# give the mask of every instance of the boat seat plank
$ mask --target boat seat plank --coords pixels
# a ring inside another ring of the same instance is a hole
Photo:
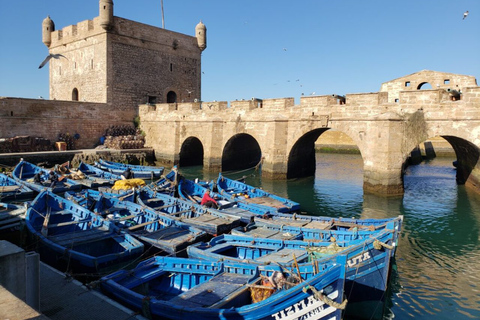
[[[332,225],[331,223],[327,222],[314,221],[310,221],[309,223],[304,225],[305,228],[327,230],[331,229]]]
[[[308,255],[305,249],[293,249],[285,248],[257,258],[256,261],[259,262],[276,262],[281,264],[285,264],[294,262],[293,256],[295,255],[296,259],[298,260],[302,260],[304,256]]]
[[[97,229],[91,229],[87,230],[83,230],[56,235],[52,236],[48,236],[48,239],[62,246],[66,246],[75,244],[88,242],[97,240],[108,237],[111,235],[109,231],[105,230]]]
[[[63,222],[53,224],[49,224],[48,226],[49,230],[50,228],[61,227],[76,224],[87,223],[91,221],[91,219],[84,219],[82,220],[75,220]]]
[[[263,197],[253,197],[249,198],[241,199],[241,201],[251,204],[256,204],[263,205],[276,208],[280,208],[285,206],[285,204],[278,200],[267,197],[261,196]]]
[[[246,285],[251,277],[251,275],[223,273],[193,288],[170,300],[171,303],[177,304],[188,307],[210,307],[219,302],[242,287]]]
[[[153,232],[149,232],[144,230],[141,230],[133,233],[136,235],[140,235],[147,238],[159,241],[178,241],[180,237],[186,236],[191,237],[189,230],[173,226],[169,226]]]
[[[21,186],[15,185],[12,185],[8,186],[0,186],[0,192],[11,192],[16,191],[21,188]]]
[[[257,229],[252,229],[245,232],[237,231],[233,231],[232,229],[232,234],[242,235],[261,238],[280,239],[284,240],[287,239],[292,239],[296,238],[296,234],[278,231],[265,228],[255,228]]]
[[[225,223],[225,219],[223,219],[219,217],[214,216],[210,214],[203,214],[191,218],[187,220],[190,221],[200,223],[216,224],[216,225]]]

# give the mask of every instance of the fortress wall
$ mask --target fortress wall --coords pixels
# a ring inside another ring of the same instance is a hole
[[[176,92],[176,102],[187,102],[201,99],[201,51],[198,47],[195,37],[185,35],[121,18],[115,17],[113,31],[108,34],[108,40],[111,59],[108,63],[110,75],[108,84],[112,102],[123,109],[135,108],[140,103],[147,103],[148,96],[156,97],[156,103],[167,103],[167,95],[170,90]]]
[[[60,53],[67,58],[51,59],[49,63],[50,73],[50,99],[65,100],[72,100],[72,92],[75,87],[78,91],[78,101],[84,101],[106,103],[107,99],[105,87],[107,83],[107,62],[106,58],[107,52],[107,34],[99,34],[94,37],[89,37],[76,41],[69,42],[58,47],[50,46],[50,51],[54,53]]]
[[[260,108],[271,111],[277,111],[284,110],[288,108],[294,107],[295,103],[294,98],[282,98],[280,99],[273,99],[257,100],[257,104],[260,103]]]
[[[129,112],[121,112],[108,104],[79,102],[71,101],[44,100],[13,98],[0,98],[0,120],[2,123],[0,130],[0,138],[7,138],[17,136],[27,135],[49,139],[53,143],[56,141],[60,133],[73,135],[77,132],[81,137],[75,142],[77,149],[88,148],[94,148],[98,143],[100,137],[104,135],[107,128],[113,125],[133,125],[133,119]]]
[[[254,101],[250,100],[236,100],[230,102],[231,109],[236,110],[242,110],[247,111],[252,110],[257,108],[257,104]]]
[[[191,53],[190,58],[196,58],[197,54],[200,50],[198,46],[196,37],[195,37],[164,29],[119,17],[114,17],[114,33],[119,36],[125,37],[134,40],[140,40],[147,45],[149,41],[151,44],[164,46],[164,50],[174,50],[178,52],[184,50],[183,55]],[[173,49],[173,43],[176,39],[177,43],[177,47]]]

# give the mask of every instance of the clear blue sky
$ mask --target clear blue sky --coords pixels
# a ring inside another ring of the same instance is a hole
[[[236,99],[293,97],[298,101],[302,93],[319,95],[373,92],[379,91],[381,83],[425,69],[475,76],[480,82],[480,0],[400,0],[396,1],[374,0],[316,0],[277,1],[263,0],[164,0],[165,28],[193,36],[196,24],[202,19],[207,28],[207,48],[202,55],[202,101],[231,101]],[[0,96],[32,98],[49,97],[48,68],[37,69],[40,63],[49,52],[42,42],[41,23],[49,14],[58,29],[98,16],[99,0],[0,0]],[[114,15],[161,28],[161,0],[114,0]],[[471,14],[463,21],[463,14],[467,9]]]

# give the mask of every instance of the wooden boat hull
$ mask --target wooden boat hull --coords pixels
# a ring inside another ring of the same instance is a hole
[[[4,201],[21,200],[33,198],[36,193],[32,189],[25,185],[18,182],[14,179],[0,172],[0,200]]]
[[[116,162],[108,161],[101,159],[95,163],[95,166],[101,169],[112,173],[118,175],[122,175],[128,167],[130,168],[133,174],[134,178],[151,179],[160,178],[160,177],[164,170],[164,167],[145,166],[137,165],[124,164]]]
[[[48,180],[48,176],[49,170],[42,168],[28,162],[21,160],[17,165],[12,172],[12,177],[18,182],[24,185],[37,192],[41,192],[45,189],[49,189],[55,193],[60,193],[65,192],[71,190],[78,190],[82,188],[82,185],[74,180],[66,178],[58,181],[56,185],[52,188],[50,188],[50,181]],[[42,183],[36,183],[32,181],[36,173],[41,173],[42,177]]]
[[[0,202],[0,233],[4,234],[11,232],[15,232],[21,229],[21,225],[27,209],[27,206],[23,205],[20,205],[9,203]]]
[[[42,260],[52,263],[56,266],[79,272],[102,272],[139,257],[143,253],[144,245],[129,235],[116,230],[111,224],[87,209],[57,195],[46,189],[39,194],[28,208],[25,221],[29,231],[38,245],[37,249],[40,253]]]
[[[291,287],[276,291],[267,298],[257,302],[252,301],[252,289],[265,289],[260,284],[261,275],[270,276],[275,272],[283,274],[286,270],[277,265],[263,266],[223,262],[211,262],[192,259],[184,259],[165,257],[156,257],[140,264],[131,272],[120,271],[100,279],[102,290],[116,299],[136,310],[142,311],[143,315],[150,318],[163,319],[287,319],[300,317],[320,319],[341,319],[341,310],[327,304],[313,296],[312,291],[322,291],[339,305],[343,298],[344,268],[334,260],[321,265],[317,273],[312,266],[301,267],[299,270],[304,281]]]
[[[210,191],[210,196],[218,200],[217,201],[220,205],[219,210],[226,213],[238,216],[241,218],[242,222],[248,223],[253,217],[262,217],[266,215],[275,214],[275,213],[271,208],[265,207],[255,206],[245,203],[232,201],[226,196]],[[202,198],[207,188],[191,180],[182,178],[179,182],[178,189],[179,196],[184,199],[193,203],[200,204]]]
[[[169,254],[177,255],[182,253],[187,246],[196,242],[204,240],[207,234],[203,231],[180,221],[178,221],[165,214],[162,214],[148,207],[133,203],[134,193],[124,195],[108,194],[92,190],[86,190],[78,194],[70,193],[67,195],[84,206],[88,207],[103,218],[111,222],[115,227],[128,233],[140,240],[146,244],[151,245]]]
[[[292,240],[278,240],[224,235],[214,238],[208,243],[199,243],[188,248],[189,257],[214,261],[222,261],[243,262],[251,264],[265,264],[278,263],[288,267],[293,267],[296,262],[301,266],[323,261],[330,258],[342,255],[346,257],[346,276],[345,291],[349,299],[349,305],[363,303],[374,303],[380,301],[384,298],[387,287],[391,264],[391,253],[394,249],[394,231],[381,230],[366,240],[358,240],[333,244]]]
[[[216,183],[217,188],[219,193],[234,201],[245,203],[255,206],[266,207],[278,212],[296,212],[300,210],[300,204],[291,200],[273,194],[266,191],[246,184],[240,181],[230,179],[225,177],[220,173]]]
[[[391,219],[340,219],[340,223],[334,222],[338,219],[333,219],[325,217],[306,216],[302,216],[302,220],[296,221],[294,217],[290,215],[290,219],[276,219],[278,216],[272,216],[268,218],[255,218],[255,221],[249,224],[245,227],[236,228],[232,230],[233,234],[238,235],[267,238],[272,237],[282,238],[282,235],[295,235],[300,234],[301,240],[316,241],[328,241],[333,237],[338,241],[342,242],[368,238],[374,233],[385,229],[393,231],[393,242],[396,246],[400,234],[403,221],[403,216],[399,216]],[[332,220],[327,223],[321,220]],[[392,258],[396,251],[392,250]]]
[[[122,180],[121,176],[110,172],[105,171],[94,166],[81,162],[76,170],[81,172],[85,175],[85,179],[75,180],[89,188],[93,188],[104,187],[112,186],[117,180]]]
[[[211,235],[217,235],[229,232],[234,228],[240,226],[240,218],[217,211],[212,209],[210,210],[205,207],[188,202],[165,194],[159,193],[147,186],[137,191],[137,201],[140,205],[147,206],[153,209],[169,216],[178,221],[181,221],[202,230]]]

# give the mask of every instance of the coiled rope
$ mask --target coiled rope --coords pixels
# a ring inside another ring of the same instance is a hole
[[[386,244],[387,243],[382,242],[377,239],[375,239],[373,243],[373,247],[377,250],[381,250],[383,248],[390,250],[393,250],[394,248],[394,246]]]
[[[318,300],[323,302],[328,305],[337,309],[339,309],[344,310],[347,304],[347,299],[344,299],[342,303],[338,303],[334,301],[324,294],[316,289],[317,288],[308,285],[301,290],[305,293],[309,290],[310,290],[314,293],[314,297]]]

